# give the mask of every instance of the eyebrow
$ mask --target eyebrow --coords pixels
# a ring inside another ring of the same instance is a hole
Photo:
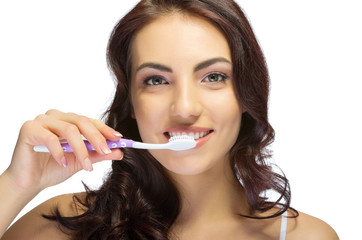
[[[219,62],[225,62],[231,64],[231,62],[225,58],[221,57],[217,57],[219,58],[213,58],[202,62],[196,65],[194,69],[194,72],[196,72],[202,69],[212,65]]]
[[[219,58],[213,58],[202,62],[198,64],[194,67],[194,72],[196,72],[202,69],[212,65],[219,62],[223,62],[231,64],[231,63],[228,59],[221,57],[217,57]],[[144,63],[141,65],[136,69],[136,73],[142,69],[145,68],[151,68],[162,71],[167,72],[173,72],[171,68],[167,66],[161,64],[149,62],[150,63]]]

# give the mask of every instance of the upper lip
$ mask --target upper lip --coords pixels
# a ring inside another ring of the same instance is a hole
[[[212,128],[199,127],[195,126],[177,126],[175,127],[171,127],[164,130],[164,133],[173,132],[184,132],[188,134],[188,133],[205,132],[213,130]]]

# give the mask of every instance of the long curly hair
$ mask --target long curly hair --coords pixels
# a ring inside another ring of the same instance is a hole
[[[244,110],[241,127],[238,137],[230,152],[230,164],[235,176],[243,186],[249,207],[249,214],[240,216],[260,219],[277,217],[290,208],[291,197],[289,183],[285,176],[274,171],[268,161],[271,155],[267,148],[274,141],[274,131],[268,121],[269,76],[264,56],[251,27],[241,8],[232,0],[142,0],[126,15],[116,25],[110,37],[107,50],[108,65],[116,80],[116,90],[113,102],[105,115],[107,124],[122,133],[125,137],[141,141],[136,122],[132,117],[132,108],[130,100],[131,58],[132,39],[141,28],[161,15],[177,13],[188,14],[204,18],[221,30],[228,42],[232,54],[233,74],[233,82],[237,100]],[[63,229],[75,239],[170,239],[170,229],[180,212],[180,197],[178,191],[158,161],[147,150],[124,149],[124,160],[112,162],[112,170],[99,190],[91,190],[86,187],[87,195],[85,200],[74,196],[74,201],[84,207],[85,213],[74,217],[63,217],[56,208],[54,215],[45,217],[59,222]],[[277,192],[280,197],[274,201],[268,199],[264,194],[268,189]],[[278,211],[269,216],[261,217],[256,213],[264,213],[277,206]]]

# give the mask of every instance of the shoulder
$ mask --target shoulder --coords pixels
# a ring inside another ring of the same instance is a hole
[[[57,240],[64,239],[68,239],[67,235],[63,233],[56,222],[45,219],[42,215],[52,215],[55,209],[58,208],[60,212],[63,216],[75,216],[80,214],[84,212],[84,210],[74,199],[74,195],[81,199],[85,199],[86,193],[77,193],[75,194],[66,194],[54,197],[44,202],[26,214],[11,226],[8,230],[4,235],[2,239],[3,240],[15,239],[19,240],[26,239],[40,239],[38,240],[47,239]]]
[[[336,233],[332,227],[325,222],[315,217],[306,214],[299,211],[299,216],[296,218],[288,218],[287,237],[289,239],[295,239],[318,240],[337,240],[339,239]]]

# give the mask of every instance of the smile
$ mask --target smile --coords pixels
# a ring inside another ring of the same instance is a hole
[[[210,130],[208,131],[192,132],[166,132],[166,134],[170,137],[186,135],[191,137],[195,139],[193,140],[197,140],[207,135],[213,131],[214,130]]]
[[[172,137],[185,135],[191,137],[198,142],[198,145],[202,145],[203,143],[207,141],[214,131],[215,130],[211,128],[192,126],[176,126],[165,129],[163,133],[166,138],[168,139]]]

